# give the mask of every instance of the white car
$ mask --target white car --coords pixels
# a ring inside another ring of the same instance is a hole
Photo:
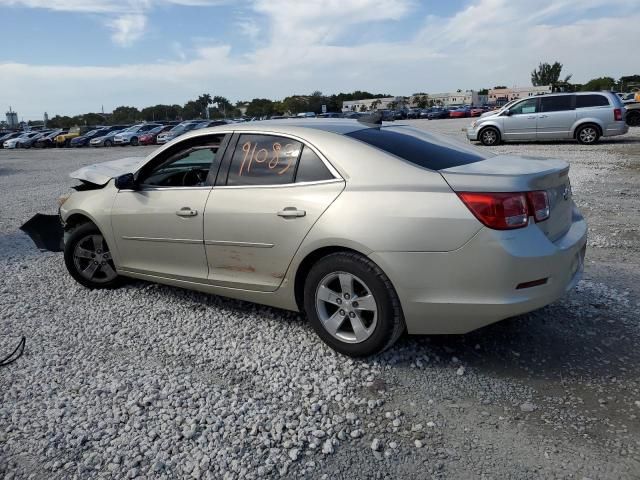
[[[129,145],[137,146],[138,144],[139,137],[146,132],[162,125],[148,122],[148,124],[138,124],[128,128],[114,136],[114,145]]]
[[[17,148],[22,140],[27,140],[32,138],[40,134],[41,132],[36,131],[34,132],[28,132],[24,134],[6,141],[3,144],[3,148],[8,149],[13,149]]]

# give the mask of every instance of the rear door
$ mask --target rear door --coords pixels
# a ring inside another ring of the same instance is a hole
[[[552,140],[567,139],[571,137],[571,129],[576,119],[575,102],[575,95],[571,94],[566,95],[548,96],[541,96],[539,112],[537,124],[537,140]]]
[[[508,110],[509,115],[503,115],[503,138],[510,141],[529,140],[536,140],[538,102],[538,98],[529,98],[516,104]]]
[[[344,188],[344,181],[318,151],[297,138],[257,133],[240,133],[233,141],[235,149],[229,148],[215,186],[208,200],[204,220],[204,240],[209,270],[209,281],[213,284],[226,287],[262,291],[273,291],[278,288],[295,253],[313,225]]]

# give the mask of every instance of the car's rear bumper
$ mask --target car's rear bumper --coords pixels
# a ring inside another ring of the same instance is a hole
[[[400,298],[408,332],[414,334],[452,334],[465,333],[503,319],[535,310],[554,302],[575,286],[581,277],[587,237],[587,224],[576,209],[572,225],[562,237],[552,243],[535,224],[519,230],[500,231],[483,228],[461,248],[448,252],[374,252],[370,256],[389,276]],[[546,278],[546,284],[524,288],[518,285]]]
[[[607,125],[605,130],[602,135],[606,137],[611,136],[624,135],[629,131],[629,127],[624,120],[618,122],[614,122]]]

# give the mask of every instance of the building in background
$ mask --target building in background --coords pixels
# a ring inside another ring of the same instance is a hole
[[[46,128],[47,126],[48,120],[49,122],[49,117],[47,112],[44,112],[43,121],[43,127]]]
[[[512,100],[530,97],[532,96],[541,95],[552,93],[552,85],[547,85],[545,86],[513,87],[509,88],[494,88],[489,90],[488,99],[488,103],[494,105],[502,105]]]
[[[390,97],[367,99],[343,101],[342,112],[362,112],[376,110],[394,109],[403,108],[407,102],[407,98],[400,96]]]
[[[19,125],[18,116],[17,112],[13,111],[11,107],[9,107],[9,111],[7,112],[6,113],[6,122],[8,126],[8,128],[13,129],[18,128]]]
[[[426,94],[429,106],[436,106],[447,107],[468,105],[469,106],[480,106],[487,103],[487,95],[479,95],[478,91],[472,90],[460,90],[455,92],[439,93],[434,93]],[[425,95],[416,95],[411,97],[411,105],[416,107],[419,99]]]

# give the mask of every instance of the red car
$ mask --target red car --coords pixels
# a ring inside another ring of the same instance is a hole
[[[450,110],[449,116],[452,118],[460,118],[469,117],[470,115],[470,109],[467,107],[461,107],[456,109]]]
[[[159,134],[171,129],[175,125],[163,125],[150,130],[138,138],[138,143],[141,145],[152,145],[156,144],[156,139]]]
[[[470,116],[473,117],[477,117],[481,115],[486,111],[484,108],[476,107],[475,108],[471,108],[470,112]]]

